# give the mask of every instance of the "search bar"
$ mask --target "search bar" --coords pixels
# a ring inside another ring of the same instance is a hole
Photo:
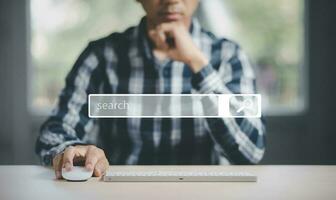
[[[90,118],[205,118],[203,117],[210,118],[226,117],[237,118],[257,118],[261,117],[261,94],[90,94],[88,98],[88,113]]]

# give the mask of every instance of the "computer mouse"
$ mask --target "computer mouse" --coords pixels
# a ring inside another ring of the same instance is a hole
[[[71,170],[70,171],[66,171],[65,168],[62,168],[62,176],[65,180],[72,181],[85,181],[92,177],[93,171],[88,171],[85,167],[81,166],[73,166]]]

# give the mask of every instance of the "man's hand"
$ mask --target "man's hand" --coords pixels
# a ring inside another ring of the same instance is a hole
[[[195,73],[201,70],[204,66],[208,64],[209,62],[205,55],[203,53],[194,43],[190,34],[186,28],[182,23],[174,22],[169,23],[163,23],[157,26],[155,29],[149,30],[149,35],[153,42],[154,42],[157,49],[166,53],[168,57],[175,60],[183,62],[190,66],[191,70]]]
[[[53,162],[53,167],[55,171],[56,179],[62,179],[61,172],[63,167],[66,170],[70,171],[75,163],[83,162],[85,164],[85,168],[89,171],[93,171],[94,176],[98,177],[104,174],[107,170],[109,166],[109,163],[107,159],[103,150],[92,145],[85,146],[83,145],[79,145],[75,146],[70,146],[65,149],[64,153],[59,154],[54,157]]]

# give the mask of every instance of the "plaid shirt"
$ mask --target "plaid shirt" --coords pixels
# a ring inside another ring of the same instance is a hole
[[[263,120],[258,118],[135,118],[93,119],[88,117],[88,95],[96,93],[109,94],[183,94],[198,93],[202,94],[255,93],[255,76],[252,68],[246,56],[237,44],[226,39],[218,38],[201,28],[198,22],[194,19],[190,29],[191,35],[195,43],[210,59],[210,64],[206,66],[199,72],[194,75],[186,64],[171,60],[163,63],[156,60],[152,52],[152,46],[146,34],[146,18],[143,18],[138,26],[129,28],[124,33],[114,33],[102,39],[90,43],[77,60],[66,78],[66,85],[60,95],[58,103],[52,114],[42,126],[36,145],[36,151],[41,158],[43,164],[51,164],[52,158],[57,154],[63,151],[67,146],[79,144],[94,144],[104,150],[110,164],[216,164],[256,164],[262,159],[265,148],[265,130]],[[202,106],[194,106],[194,109],[203,109]]]

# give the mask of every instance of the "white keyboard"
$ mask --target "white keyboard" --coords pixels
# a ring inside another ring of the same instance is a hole
[[[108,171],[103,179],[106,182],[167,182],[257,182],[257,176],[250,173],[244,172],[215,172],[193,171],[119,171],[115,172],[111,171]]]

